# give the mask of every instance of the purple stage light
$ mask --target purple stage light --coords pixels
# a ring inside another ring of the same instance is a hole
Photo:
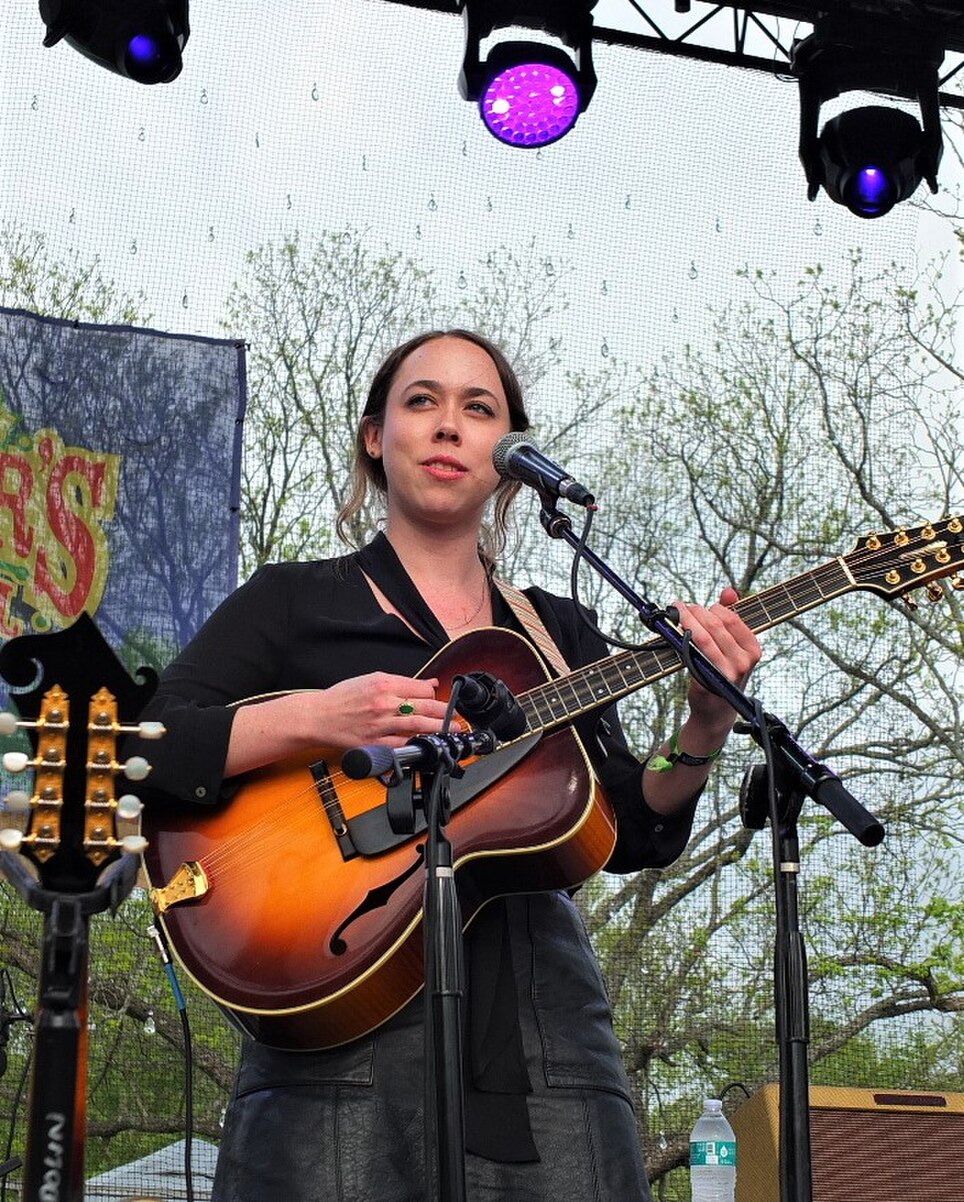
[[[573,78],[558,67],[547,63],[530,62],[507,67],[494,76],[481,97],[480,109],[484,122],[494,136],[510,145],[524,147],[539,147],[557,140],[566,134],[575,122],[580,112],[580,100],[578,88]]]

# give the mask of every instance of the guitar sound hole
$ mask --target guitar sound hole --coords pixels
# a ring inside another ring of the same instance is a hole
[[[351,924],[364,915],[389,904],[392,897],[399,887],[421,868],[424,862],[424,843],[416,846],[416,857],[414,862],[403,872],[391,880],[368,892],[365,899],[346,919],[337,929],[330,941],[329,948],[332,955],[339,956],[344,955],[348,950],[348,943],[341,937]]]

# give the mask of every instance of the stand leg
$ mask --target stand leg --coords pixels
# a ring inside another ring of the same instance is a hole
[[[464,1154],[464,1104],[462,1070],[462,1022],[461,1015],[463,968],[461,917],[451,865],[439,864],[436,881],[439,907],[439,969],[430,996],[433,1037],[432,1053],[435,1070],[436,1096],[435,1102],[438,1143],[440,1202],[463,1202],[465,1197]]]
[[[779,861],[777,865],[778,915],[777,943],[775,959],[775,982],[781,1087],[780,1096],[780,1169],[782,1202],[812,1202],[812,1186],[808,1074],[809,1018],[806,949],[799,927],[796,883],[799,870],[799,851],[796,827],[792,823],[781,830],[779,838]]]
[[[426,1089],[425,1116],[427,1143],[426,1170],[430,1196],[441,1202],[466,1202],[464,1155],[464,1089],[462,1075],[462,1002],[464,982],[461,912],[455,882],[451,844],[434,822],[430,827],[427,857],[424,924],[426,977]],[[430,802],[429,813],[436,812],[436,806]]]
[[[22,1195],[24,1202],[43,1202],[50,1198],[62,1202],[83,1202],[83,1162],[85,1127],[86,1079],[88,920],[74,898],[63,897],[45,918],[39,1001],[35,1033],[34,1059],[28,1110],[28,1129]]]

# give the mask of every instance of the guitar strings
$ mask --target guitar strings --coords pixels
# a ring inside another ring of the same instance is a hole
[[[321,810],[328,822],[328,830],[333,836],[329,806],[319,796],[316,783],[312,777],[311,783],[284,797],[272,806],[271,811],[258,818],[236,834],[225,840],[199,861],[205,869],[221,873],[252,864],[249,842],[253,838],[258,838],[262,850],[267,853],[289,841],[299,829],[307,829],[309,823],[321,817]],[[366,783],[352,780],[338,770],[328,774],[332,783],[343,782],[341,795],[346,802],[353,800],[355,794],[366,791]],[[294,826],[289,821],[299,809],[304,811],[305,820]],[[262,860],[266,855],[258,854],[257,859]]]

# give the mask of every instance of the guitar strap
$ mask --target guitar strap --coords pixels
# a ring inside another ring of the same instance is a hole
[[[495,579],[494,584],[499,591],[550,667],[560,676],[568,674],[571,670],[528,597],[520,590],[502,579]]]

